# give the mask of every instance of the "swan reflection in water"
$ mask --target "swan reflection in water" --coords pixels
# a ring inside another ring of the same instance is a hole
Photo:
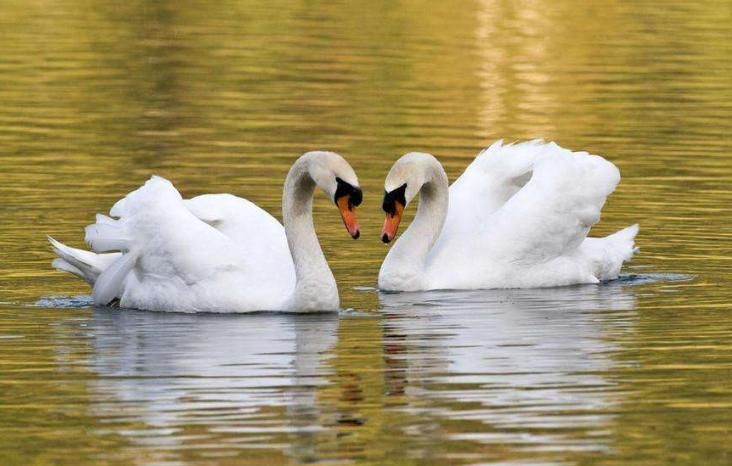
[[[388,370],[386,382],[390,394],[407,398],[405,410],[430,419],[433,425],[425,425],[422,433],[443,430],[435,427],[450,421],[461,421],[459,432],[451,427],[449,439],[515,446],[520,449],[553,451],[559,448],[606,449],[608,441],[602,442],[610,420],[609,411],[621,395],[606,374],[618,364],[612,355],[619,350],[612,337],[627,331],[635,318],[636,299],[632,287],[616,282],[609,284],[542,289],[491,290],[460,292],[380,293],[379,297],[383,310],[384,343]]]
[[[162,459],[170,459],[171,450],[181,450],[194,444],[197,450],[275,447],[282,443],[284,452],[300,457],[313,447],[312,434],[320,429],[316,390],[327,382],[329,371],[326,352],[335,344],[339,317],[335,314],[291,315],[273,314],[233,315],[177,314],[128,311],[118,312],[107,309],[96,309],[90,326],[93,333],[92,369],[98,376],[91,381],[91,390],[95,397],[94,408],[98,417],[117,424],[111,433],[124,435],[137,444],[150,445]]]
[[[362,391],[376,396],[360,402],[368,435],[352,439],[354,451],[371,450],[374,439],[388,440],[421,457],[441,454],[430,447],[459,442],[460,448],[486,443],[514,454],[524,450],[608,449],[611,413],[622,396],[608,374],[619,364],[613,356],[619,349],[613,341],[632,328],[635,317],[636,296],[630,285],[618,283],[554,289],[380,294],[383,339],[379,346],[385,361],[384,386]],[[336,371],[352,357],[333,351],[339,331],[339,315],[191,315],[98,309],[90,323],[93,346],[89,364],[96,375],[90,382],[94,412],[109,432],[125,438],[135,446],[147,447],[157,461],[174,461],[183,455],[236,454],[258,450],[265,456],[280,451],[291,460],[308,461],[325,453],[348,456],[348,451],[332,452],[340,410],[347,408],[331,398],[344,387]],[[345,325],[340,337],[358,343],[365,335],[349,334]],[[396,410],[383,425],[371,416],[385,416],[390,410]],[[373,369],[354,366],[353,371]],[[378,379],[362,379],[378,385]]]

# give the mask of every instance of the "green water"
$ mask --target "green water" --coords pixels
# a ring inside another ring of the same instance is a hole
[[[441,1],[103,2],[2,0],[0,22],[0,465],[414,464],[589,465],[724,465],[732,463],[732,202],[732,3],[726,0],[678,1]],[[316,148],[341,152],[358,172],[366,196],[359,212],[363,238],[350,241],[331,202],[319,195],[314,217],[321,242],[340,285],[342,315],[205,316],[92,309],[84,283],[52,270],[45,234],[81,247],[84,225],[154,173],[170,178],[187,197],[212,191],[241,194],[278,216],[282,180],[296,155]],[[601,235],[639,221],[641,253],[625,268],[626,278],[610,285],[559,289],[380,295],[372,289],[386,247],[378,241],[383,177],[399,154],[418,149],[436,154],[454,180],[480,149],[499,138],[513,140],[537,137],[604,155],[618,165],[624,177],[593,233]]]

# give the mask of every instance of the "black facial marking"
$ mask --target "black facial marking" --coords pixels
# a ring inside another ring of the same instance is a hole
[[[396,202],[399,202],[403,207],[406,206],[405,192],[407,185],[406,183],[390,192],[385,191],[383,203],[382,208],[385,212],[391,215],[396,214]]]
[[[352,186],[352,185],[344,181],[338,177],[336,177],[337,187],[334,197],[334,202],[337,204],[338,199],[344,196],[348,196],[349,202],[349,209],[360,205],[362,201],[362,191],[360,188]]]

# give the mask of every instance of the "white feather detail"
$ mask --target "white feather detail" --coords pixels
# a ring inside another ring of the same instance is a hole
[[[587,238],[590,228],[599,221],[604,203],[620,181],[619,171],[612,163],[599,156],[565,149],[552,142],[535,140],[516,144],[495,143],[481,152],[449,189],[445,182],[434,182],[440,178],[430,174],[430,196],[421,195],[417,216],[386,257],[379,274],[379,287],[393,290],[516,288],[557,286],[581,283],[593,283],[617,277],[623,262],[630,259],[635,251],[633,240],[638,231],[637,225],[605,238]],[[409,173],[418,170],[427,173],[445,173],[434,157],[424,154],[419,163],[413,154],[396,161],[386,184],[398,186],[406,182],[402,179],[393,179],[393,173],[419,180],[425,177]],[[408,168],[398,168],[401,161],[408,158]],[[437,238],[427,244],[424,238]]]
[[[121,298],[124,284],[127,275],[133,268],[137,259],[135,254],[130,253],[124,254],[115,261],[103,272],[98,277],[94,285],[92,294],[95,305],[108,305],[116,298]]]

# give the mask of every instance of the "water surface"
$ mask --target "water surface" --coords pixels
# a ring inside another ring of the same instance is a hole
[[[732,4],[723,0],[688,2],[471,1],[269,2],[147,2],[5,1],[0,24],[0,464],[152,464],[175,465],[324,463],[331,464],[689,464],[729,464],[732,458],[732,278],[729,274],[732,232],[732,48]],[[319,195],[315,204],[316,227],[339,284],[345,311],[338,315],[286,315],[220,316],[147,313],[90,307],[85,284],[51,269],[46,233],[81,247],[84,225],[154,173],[170,178],[186,196],[228,191],[248,198],[279,216],[281,185],[290,164],[302,151],[332,149],[346,156],[358,173],[366,196],[359,211],[363,237],[356,243],[347,236],[330,201]],[[384,294],[372,290],[386,247],[378,242],[383,177],[399,154],[417,149],[437,155],[453,181],[481,148],[500,138],[518,140],[538,137],[606,156],[620,167],[623,178],[592,234],[601,235],[640,221],[639,254],[625,269],[626,279],[600,286],[537,290]]]

